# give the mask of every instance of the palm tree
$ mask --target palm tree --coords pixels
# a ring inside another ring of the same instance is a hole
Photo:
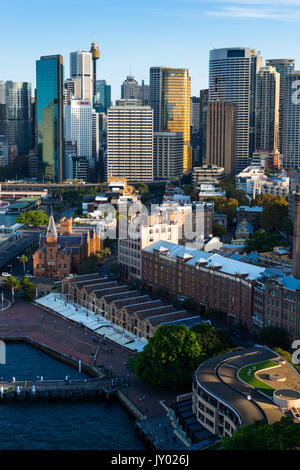
[[[24,254],[22,255],[21,255],[20,259],[20,263],[23,263],[24,277],[25,275],[26,264],[28,261],[28,257]]]

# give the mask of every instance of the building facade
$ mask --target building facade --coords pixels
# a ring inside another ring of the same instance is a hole
[[[235,174],[236,158],[236,121],[237,111],[236,104],[222,101],[208,102],[206,138],[206,163],[210,165],[215,165],[218,167],[224,168],[226,174]]]
[[[37,113],[37,151],[42,170],[41,172],[47,179],[59,182],[63,180],[64,144],[64,112],[63,108],[64,98],[63,77],[64,73],[63,58],[60,54],[50,56],[42,56],[36,63],[37,103],[36,101]]]
[[[93,86],[92,79],[93,75],[92,60],[92,53],[84,51],[78,51],[70,53],[70,77],[75,80],[76,84],[76,88],[78,96],[74,96],[84,101],[87,100],[91,103],[93,102]]]
[[[153,177],[156,179],[165,179],[180,178],[183,173],[183,138],[182,133],[169,132],[153,133]]]
[[[150,105],[154,111],[154,132],[181,132],[183,136],[184,147],[183,152],[183,172],[189,172],[192,168],[192,150],[190,144],[190,120],[191,78],[190,80],[188,69],[173,68],[165,67],[150,67]]]
[[[151,182],[153,179],[153,110],[148,106],[142,106],[140,101],[136,100],[118,100],[115,106],[111,107],[108,111],[107,128],[107,173],[108,175],[125,177],[129,182]]]
[[[280,94],[280,74],[276,72],[276,68],[269,66],[261,68],[257,74],[256,85],[256,106],[255,111],[256,115],[255,124],[255,149],[275,150],[279,149],[279,116]]]
[[[100,238],[94,228],[81,226],[75,227],[72,226],[72,219],[63,218],[60,222],[60,226],[57,230],[53,217],[51,215],[47,231],[46,236],[41,236],[39,249],[33,255],[33,272],[36,277],[51,278],[61,278],[68,277],[71,272],[78,272],[81,263],[90,256],[100,250],[101,244]]]
[[[236,171],[240,171],[248,165],[249,159],[252,155],[252,140],[254,136],[254,122],[255,100],[256,76],[258,71],[262,64],[262,58],[256,52],[246,48],[229,48],[225,49],[215,49],[210,51],[209,66],[209,101],[227,101],[236,103],[237,110],[236,145]]]
[[[280,75],[280,93],[279,116],[279,148],[281,154],[283,150],[284,119],[284,106],[286,91],[287,80],[286,80],[288,76],[294,73],[295,69],[295,59],[271,59],[266,61],[266,65],[269,66],[274,67]]]

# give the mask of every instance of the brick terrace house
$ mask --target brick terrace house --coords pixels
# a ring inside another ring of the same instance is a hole
[[[33,254],[33,271],[35,276],[49,278],[63,278],[68,276],[72,272],[78,272],[80,264],[86,259],[94,254],[101,249],[101,243],[100,236],[96,231],[94,227],[87,227],[83,226],[73,227],[72,222],[72,218],[61,218],[60,225],[57,229],[53,217],[51,215],[46,235],[41,236],[39,249]]]
[[[189,326],[201,322],[200,316],[195,313],[191,313],[176,307],[170,303],[148,294],[144,291],[135,288],[128,284],[122,283],[108,279],[102,278],[97,274],[90,274],[64,279],[62,283],[62,292],[69,302],[74,302],[98,315],[104,317],[122,330],[123,329],[139,338],[143,337],[148,340],[162,324],[183,324]]]

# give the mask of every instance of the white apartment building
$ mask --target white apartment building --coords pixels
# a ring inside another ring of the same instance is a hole
[[[77,157],[86,157],[90,167],[94,166],[93,165],[92,136],[92,109],[90,101],[83,101],[73,98],[72,98],[69,105],[65,105],[65,141],[76,141],[77,145]]]
[[[149,106],[142,106],[141,101],[132,99],[133,100],[120,100],[116,102],[116,106],[110,107],[108,111],[107,124],[107,175],[126,177],[128,182],[151,182],[153,179],[153,109]]]
[[[72,79],[80,79],[76,81],[76,93],[79,95],[75,97],[83,100],[89,100],[92,104],[93,94],[92,79],[93,75],[92,62],[92,55],[90,52],[82,51],[79,51],[70,53],[70,75]]]
[[[169,241],[174,243],[178,243],[178,224],[175,220],[169,221],[161,212],[157,214],[149,216],[139,224],[138,223],[137,217],[133,217],[128,224],[128,229],[119,224],[118,255],[118,262],[121,267],[121,275],[123,279],[128,279],[132,278],[139,279],[141,278],[141,254],[142,250],[151,244],[160,240]],[[134,230],[135,236],[131,236],[130,232],[132,228]]]
[[[284,170],[277,176],[272,175],[270,176],[265,175],[263,169],[252,166],[249,166],[236,176],[236,188],[245,191],[248,196],[252,199],[255,199],[257,195],[262,194],[271,194],[277,197],[281,196],[288,197],[289,193],[289,179]]]

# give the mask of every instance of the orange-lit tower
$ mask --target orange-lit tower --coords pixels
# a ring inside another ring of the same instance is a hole
[[[92,54],[93,66],[93,94],[94,98],[97,92],[96,81],[96,62],[100,57],[100,52],[98,47],[98,43],[94,42],[91,45],[90,53]]]

